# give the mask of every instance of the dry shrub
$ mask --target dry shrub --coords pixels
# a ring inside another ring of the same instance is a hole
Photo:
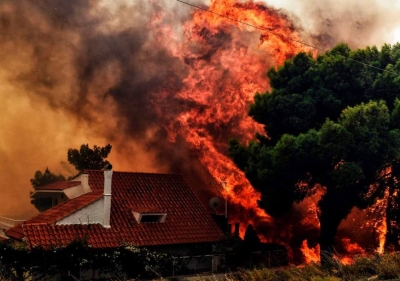
[[[377,272],[379,279],[386,280],[390,279],[394,279],[400,277],[400,252],[395,252],[397,253],[385,254],[381,256],[380,255],[380,260],[378,264],[377,265]]]
[[[379,261],[380,260],[379,256],[367,257],[360,256],[356,258],[352,264],[347,265],[344,267],[344,271],[349,275],[358,276],[367,276],[376,275],[378,271],[378,267]]]
[[[299,281],[330,280],[335,281],[340,279],[323,279],[329,277],[327,273],[317,264],[310,264],[303,267],[296,267],[294,266],[276,269],[268,269],[266,268],[262,269],[246,270],[241,272],[238,277],[238,280],[243,281],[249,281],[247,280],[256,281]],[[314,279],[318,277],[320,279]]]
[[[312,276],[311,281],[341,281],[342,279],[336,277],[330,276],[320,277],[322,276],[315,276],[317,277],[313,277]]]
[[[276,281],[280,280],[276,270],[265,268],[261,269],[245,270],[242,270],[237,276],[237,280],[242,281],[258,281],[262,280],[269,281]]]

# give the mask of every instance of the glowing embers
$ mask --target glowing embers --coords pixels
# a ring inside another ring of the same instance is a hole
[[[138,223],[149,223],[158,222],[162,223],[165,222],[167,214],[168,213],[141,213],[134,211],[132,211],[133,214],[135,218]]]

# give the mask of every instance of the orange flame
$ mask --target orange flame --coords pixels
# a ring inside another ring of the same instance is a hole
[[[269,89],[269,84],[264,74],[267,69],[281,64],[288,58],[301,51],[309,51],[287,39],[299,40],[299,36],[286,18],[276,11],[258,3],[229,0],[211,0],[209,11],[256,26],[272,30],[272,34],[205,11],[195,10],[191,18],[184,24],[183,37],[174,34],[173,29],[161,24],[158,15],[150,25],[153,30],[157,30],[157,42],[173,56],[185,62],[187,74],[179,91],[173,93],[168,89],[160,89],[155,100],[158,114],[165,117],[164,126],[168,133],[169,140],[173,142],[182,136],[189,145],[191,151],[218,183],[222,180],[227,184],[218,186],[217,192],[229,200],[229,204],[243,207],[245,212],[230,213],[230,221],[240,221],[240,235],[243,237],[247,224],[251,223],[255,226],[260,222],[272,223],[272,218],[259,208],[257,202],[260,198],[259,192],[255,191],[246,178],[243,172],[238,169],[227,155],[227,138],[234,137],[244,143],[253,137],[256,132],[263,132],[263,127],[247,116],[248,106],[256,92],[263,92]],[[310,204],[305,216],[301,220],[301,225],[319,227],[316,203],[324,192],[321,187],[317,193],[314,204]],[[301,249],[307,262],[319,261],[319,247],[310,248],[304,240]],[[178,113],[173,119],[169,118],[170,99],[177,101]],[[377,227],[380,232],[380,252],[384,243],[385,220]],[[347,253],[351,253],[356,244],[346,240],[342,240],[343,248]],[[346,263],[351,262],[352,258],[347,255],[341,260]],[[270,237],[265,234],[263,241],[270,241]],[[281,242],[290,238],[292,234],[288,234]]]
[[[377,201],[376,205],[378,210],[377,210],[380,215],[381,219],[376,221],[375,223],[375,227],[378,235],[379,245],[376,251],[379,254],[383,254],[386,241],[387,228],[386,217],[386,209],[388,202],[389,191],[388,187],[385,191],[385,194],[383,198]]]
[[[301,250],[305,259],[305,263],[319,262],[320,260],[320,246],[318,245],[317,244],[314,248],[310,247],[309,248],[308,242],[307,240],[303,240],[301,248]]]
[[[343,238],[341,239],[342,245],[347,253],[353,256],[356,255],[361,255],[365,254],[365,250],[361,247],[360,247],[358,243],[350,241],[352,240],[348,238]]]
[[[338,257],[341,263],[346,265],[350,264],[354,262],[354,257],[362,255],[366,255],[366,253],[364,249],[357,243],[356,242],[352,242],[351,239],[347,238],[342,238],[341,240],[342,246],[346,252],[346,254],[342,256]]]
[[[212,0],[208,11],[274,31],[274,35],[207,12],[198,10],[193,13],[192,19],[184,25],[184,40],[180,47],[165,46],[173,56],[181,58],[188,66],[188,76],[184,79],[182,90],[174,95],[187,107],[173,120],[166,119],[166,127],[170,141],[175,141],[178,136],[183,136],[200,161],[218,183],[222,178],[227,184],[223,186],[222,196],[229,199],[230,204],[242,206],[249,214],[233,214],[229,219],[242,221],[240,232],[242,237],[248,223],[254,224],[254,221],[271,221],[270,217],[256,204],[261,195],[254,190],[244,175],[227,156],[227,139],[234,136],[243,142],[253,138],[256,132],[263,132],[263,126],[254,122],[247,114],[248,105],[253,99],[255,93],[265,91],[270,87],[264,73],[268,68],[281,64],[303,48],[285,38],[298,39],[298,35],[293,29],[289,21],[275,10],[252,2],[238,2],[231,0]],[[160,29],[160,38],[176,38],[169,28]],[[166,88],[164,94],[165,100],[171,95]],[[157,107],[160,108],[160,100],[157,98]],[[162,44],[163,39],[157,41]]]
[[[334,255],[335,258],[339,260],[343,264],[347,265],[352,263],[355,256],[365,255],[366,253],[364,249],[355,242],[350,242],[352,241],[348,238],[341,239],[342,246],[346,252],[346,254],[340,255]],[[303,240],[302,245],[300,249],[303,254],[306,263],[319,262],[320,260],[320,248],[318,244],[314,247],[309,247],[308,240]]]
[[[174,29],[163,25],[158,14],[149,27],[159,32],[156,34],[157,42],[174,57],[183,61],[186,66],[186,76],[179,91],[172,93],[168,88],[160,89],[155,100],[155,107],[159,116],[165,116],[163,127],[167,129],[169,141],[175,142],[180,136],[188,143],[191,151],[217,182],[224,181],[225,185],[219,185],[217,192],[229,200],[230,205],[242,206],[246,212],[230,213],[230,221],[241,221],[240,233],[242,237],[248,224],[258,225],[254,222],[272,222],[272,218],[259,208],[257,202],[261,195],[250,185],[243,172],[238,169],[227,155],[227,138],[234,137],[243,143],[253,138],[255,133],[264,131],[263,127],[247,116],[248,106],[256,92],[265,92],[270,87],[265,75],[266,70],[281,64],[296,53],[309,50],[287,39],[299,40],[299,36],[286,17],[260,3],[230,0],[211,0],[209,10],[215,14],[195,9],[191,18],[184,24],[183,37],[174,33]],[[318,188],[314,204],[310,203],[306,216],[302,217],[300,223],[308,227],[313,226],[317,229],[319,225],[316,203],[323,193],[323,188]],[[306,239],[301,248],[307,262],[319,261],[319,246],[310,249]],[[349,240],[342,240],[343,247],[349,254],[359,245]],[[171,99],[176,101],[178,113],[172,119],[168,113]],[[262,31],[250,26],[241,24],[236,21],[241,21],[273,31],[273,33]],[[279,241],[290,240],[291,228],[287,226],[287,235]],[[342,262],[351,262],[352,258],[345,255]],[[235,20],[229,20],[216,14],[220,14]],[[269,241],[269,237],[264,236],[264,240]],[[385,237],[381,234],[380,241]]]

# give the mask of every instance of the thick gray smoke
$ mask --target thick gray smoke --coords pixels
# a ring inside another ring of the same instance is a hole
[[[166,89],[171,93],[179,92],[189,71],[190,61],[181,59],[179,55],[165,49],[165,45],[180,46],[184,41],[183,24],[192,17],[193,8],[173,0],[107,1],[20,0],[16,1],[0,1],[0,95],[2,99],[0,106],[0,187],[2,194],[0,201],[0,214],[8,215],[27,216],[35,211],[29,204],[30,179],[36,170],[42,170],[47,167],[56,172],[69,173],[64,164],[60,166],[60,161],[65,161],[67,149],[85,143],[103,145],[111,142],[114,148],[109,159],[117,170],[162,172],[176,172],[185,174],[185,178],[200,186],[214,185],[207,171],[196,158],[197,154],[187,144],[184,138],[178,135],[175,142],[167,141],[167,131],[161,126],[165,117],[156,105],[163,102],[162,110],[168,108],[170,116],[177,116],[192,104],[170,95],[163,94]],[[304,38],[324,48],[330,47],[339,42],[349,42],[352,46],[379,45],[386,41],[393,42],[400,9],[398,2],[390,1],[392,7],[386,7],[378,1],[336,1],[330,0],[301,3],[297,1],[274,1],[269,3],[287,13]],[[224,128],[207,127],[208,133],[214,129],[220,141],[225,143],[222,136],[234,131],[238,118],[230,117],[230,121],[223,124]],[[244,32],[245,43],[234,42],[238,48],[246,49],[255,36]],[[215,52],[228,46],[210,40],[211,48]],[[221,33],[221,40],[231,40],[229,33]],[[195,4],[207,5],[209,1],[188,1]],[[204,46],[190,46],[202,53]],[[248,105],[243,101],[243,110]],[[202,60],[207,61],[207,55]]]
[[[156,171],[161,172],[169,171],[182,172],[178,167],[185,167],[186,172],[196,181],[199,173],[191,173],[199,168],[195,160],[189,168],[187,164],[188,151],[184,141],[179,139],[173,144],[166,141],[166,133],[159,125],[160,117],[154,109],[160,86],[167,87],[172,91],[178,91],[186,74],[185,65],[158,46],[158,27],[165,26],[179,30],[183,21],[191,16],[188,8],[169,1],[129,1],[125,2],[83,1],[0,1],[0,94],[2,98],[0,149],[1,160],[0,187],[3,193],[0,214],[29,215],[33,210],[29,203],[30,179],[36,170],[44,170],[48,165],[52,171],[67,173],[65,169],[57,163],[66,159],[66,150],[84,143],[97,144],[113,143],[114,148],[110,159],[118,170]]]
[[[370,46],[375,45],[379,47],[385,43],[393,44],[400,41],[400,2],[396,0],[355,0],[351,1],[341,0],[304,1],[282,0],[264,0],[263,2],[285,10],[291,17],[295,25],[302,30],[305,41],[315,44],[320,48],[326,49],[330,48],[339,43],[348,43],[352,48]]]

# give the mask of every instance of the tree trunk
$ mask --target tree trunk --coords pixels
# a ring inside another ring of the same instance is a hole
[[[389,192],[387,200],[387,204],[385,212],[386,212],[386,231],[385,240],[384,251],[387,252],[399,251],[400,249],[398,242],[398,230],[395,226],[394,228],[392,223],[393,217],[392,217],[395,212],[396,211],[392,209],[395,208],[395,204],[394,199],[395,193],[395,188],[389,188]]]
[[[321,212],[320,219],[319,217],[320,223],[320,256],[321,264],[324,265],[328,264],[332,259],[334,252],[334,248],[335,238],[340,222],[344,219],[346,215],[343,215],[339,213],[335,213],[331,211],[327,211],[325,212]]]

